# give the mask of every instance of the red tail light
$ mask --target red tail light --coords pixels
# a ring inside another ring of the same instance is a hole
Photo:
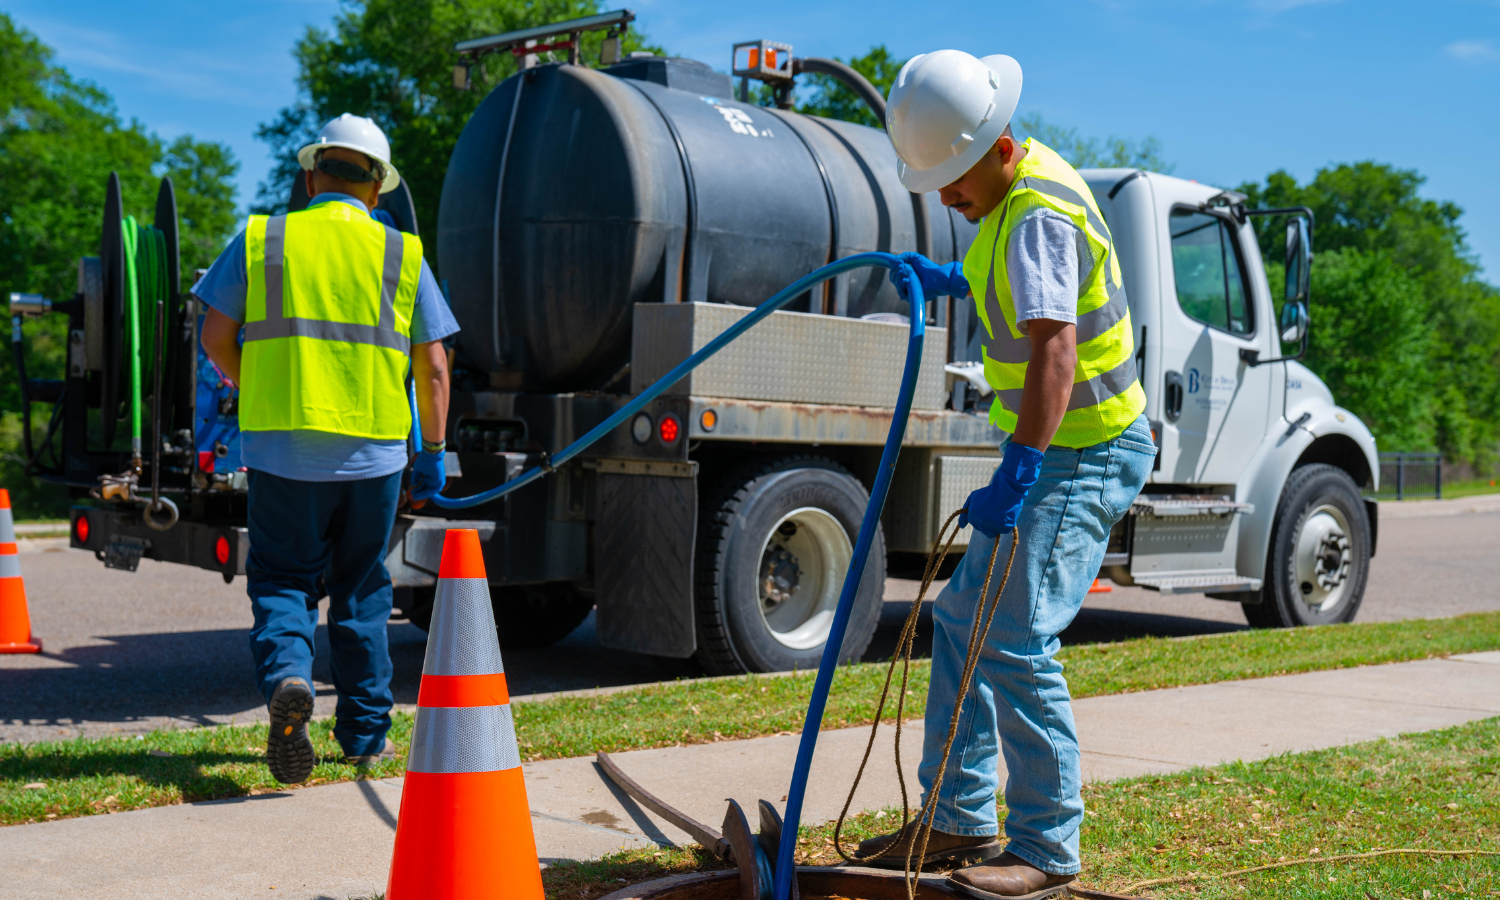
[[[90,531],[90,527],[87,515],[82,513],[76,520],[74,526],[74,532],[77,542],[81,544],[87,544]]]
[[[680,423],[675,415],[667,414],[660,419],[658,430],[661,441],[665,444],[673,444],[678,439],[680,432]]]
[[[214,550],[215,557],[220,565],[228,565],[231,557],[231,550],[229,542],[225,536],[220,534],[215,541]]]

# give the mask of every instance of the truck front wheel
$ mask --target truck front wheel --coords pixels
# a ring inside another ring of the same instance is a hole
[[[1283,489],[1273,525],[1261,602],[1243,606],[1248,622],[1255,627],[1286,627],[1352,622],[1361,603],[1368,575],[1370,552],[1370,528],[1367,513],[1357,487],[1346,471],[1327,464],[1311,464],[1294,469]]]
[[[820,457],[788,456],[744,466],[719,479],[706,494],[700,514],[695,571],[697,661],[712,675],[816,668],[821,658],[869,496],[862,484],[838,464]],[[883,600],[885,569],[883,533],[877,530],[842,645],[841,661],[859,659],[871,641]]]
[[[490,585],[491,603],[502,648],[523,649],[548,646],[565,637],[581,624],[594,606],[592,598],[578,592],[570,582],[557,582],[533,585]],[[411,588],[410,600],[405,601],[401,611],[412,624],[425,631],[430,627],[436,588],[430,586]]]

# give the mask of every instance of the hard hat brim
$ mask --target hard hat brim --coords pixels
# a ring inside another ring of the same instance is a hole
[[[316,141],[303,147],[298,151],[297,158],[302,170],[313,171],[316,161],[316,155],[319,150],[337,147],[356,151],[380,162],[385,170],[385,177],[381,184],[380,193],[384,194],[394,190],[400,183],[400,176],[397,170],[389,161],[370,153],[367,148],[349,142],[331,141]]]
[[[913,193],[924,193],[940,189],[960,178],[979,161],[1001,135],[1009,124],[1018,104],[1022,85],[1022,75],[1019,63],[1011,57],[998,54],[984,57],[980,60],[999,76],[1000,85],[994,96],[995,110],[988,121],[979,129],[972,142],[960,153],[932,168],[917,170],[899,158],[897,162],[898,176],[903,186]]]

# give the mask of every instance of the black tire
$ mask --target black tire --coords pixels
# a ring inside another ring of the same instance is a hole
[[[571,583],[560,582],[536,585],[491,585],[491,600],[501,648],[528,649],[548,646],[567,636],[581,624],[593,608],[593,599],[575,591]],[[413,625],[425,631],[429,629],[435,596],[435,587],[412,587],[409,605],[402,607],[401,612]]]
[[[502,649],[526,649],[550,646],[574,631],[587,617],[594,605],[593,598],[578,592],[570,582],[551,582],[543,584],[491,586],[492,604]]]
[[[846,470],[828,459],[809,456],[786,456],[756,462],[725,474],[705,493],[700,513],[695,565],[695,613],[698,649],[694,657],[709,674],[732,674],[817,668],[826,639],[828,592],[832,582],[832,604],[836,604],[847,567],[840,553],[850,557],[869,498],[864,486]],[[886,572],[883,533],[877,529],[841,650],[841,661],[860,659],[870,642],[879,618]]]
[[[1371,537],[1367,511],[1356,484],[1347,472],[1329,464],[1309,464],[1292,471],[1279,500],[1268,549],[1265,579],[1259,604],[1243,604],[1246,619],[1252,627],[1271,628],[1352,622],[1362,601],[1369,570]]]

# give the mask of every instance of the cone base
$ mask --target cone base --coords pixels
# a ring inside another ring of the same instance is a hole
[[[492,900],[543,900],[540,869],[521,767],[502,771],[453,774],[408,772],[405,778],[386,900]]]
[[[0,654],[40,653],[42,649],[42,644],[40,640],[33,638],[29,643],[0,644]]]

